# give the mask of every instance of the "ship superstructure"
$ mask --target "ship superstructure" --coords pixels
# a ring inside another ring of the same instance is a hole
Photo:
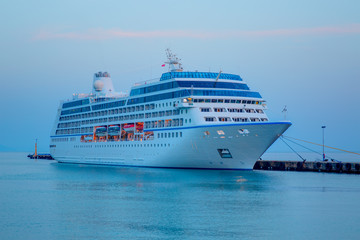
[[[265,101],[258,92],[252,91],[239,75],[217,72],[191,72],[183,71],[180,60],[167,49],[169,72],[164,73],[159,80],[135,84],[128,95],[115,92],[109,73],[105,72],[94,73],[93,88],[91,94],[74,94],[72,100],[61,102],[57,114],[55,124],[51,133],[51,143],[50,147],[51,155],[59,162],[135,166],[185,168],[240,169],[252,169],[255,162],[291,124],[289,121],[271,122],[265,113],[266,108]]]

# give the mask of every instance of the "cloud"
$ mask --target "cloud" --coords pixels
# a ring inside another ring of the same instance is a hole
[[[126,31],[119,29],[105,29],[101,28],[93,29],[77,32],[57,32],[46,30],[40,31],[33,36],[32,40],[49,40],[54,39],[77,40],[106,40],[115,39],[138,38],[182,38],[205,39],[228,38],[237,38],[250,37],[254,38],[265,37],[284,37],[301,36],[324,35],[333,35],[356,34],[360,34],[360,24],[352,24],[350,25],[336,26],[305,28],[284,29],[266,30],[240,31],[241,30],[231,31],[214,31],[210,32],[202,31],[185,30],[167,31],[166,30],[160,31]]]
[[[81,32],[63,32],[41,31],[36,34],[33,38],[33,40],[63,39],[76,40],[106,40],[113,39],[136,38],[197,38],[211,38],[215,37],[211,33],[190,31],[124,31],[120,29],[102,29],[91,29]]]
[[[339,26],[322,27],[308,28],[286,29],[271,30],[257,31],[250,31],[241,33],[237,33],[240,35],[249,36],[256,36],[260,37],[267,36],[271,37],[274,36],[291,36],[314,35],[328,35],[341,34],[339,35],[346,34],[359,34],[360,32],[360,24],[351,24],[353,25]]]

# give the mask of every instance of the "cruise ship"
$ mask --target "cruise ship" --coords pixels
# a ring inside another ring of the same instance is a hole
[[[115,92],[110,75],[106,72],[99,72],[94,74],[92,92],[88,94],[73,94],[72,100],[61,101],[57,113],[54,126],[51,132],[50,152],[53,158],[61,163],[73,163],[107,165],[147,167],[213,169],[252,169],[254,164],[261,156],[291,124],[289,121],[270,121],[265,112],[267,108],[264,100],[259,92],[251,90],[243,79],[239,75],[220,72],[210,72],[184,71],[179,58],[167,49],[167,64],[169,68],[168,72],[162,74],[160,78],[135,84],[131,89],[129,95]]]

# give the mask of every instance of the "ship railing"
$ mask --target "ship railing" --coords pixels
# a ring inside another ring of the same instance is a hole
[[[92,102],[110,101],[116,99],[122,98],[126,98],[130,96],[129,95],[128,93],[120,92],[118,93],[112,93],[111,96],[97,96],[97,95],[92,93],[88,94],[81,93],[79,94],[73,94],[72,100],[82,99],[85,98],[91,98]],[[63,102],[72,101],[69,99],[68,99]],[[94,99],[96,100],[93,100]]]
[[[151,79],[139,82],[134,83],[134,86],[144,85],[154,83],[160,81],[160,78],[154,78],[152,79]]]
[[[77,94],[73,94],[73,100],[75,100],[85,98],[91,97],[94,95],[92,94],[79,93]]]
[[[111,97],[97,97],[93,95],[92,96],[90,99],[91,102],[94,103],[106,102],[108,101],[119,100],[124,99],[125,101],[128,96],[129,98],[129,94],[118,94],[116,95],[115,95]]]

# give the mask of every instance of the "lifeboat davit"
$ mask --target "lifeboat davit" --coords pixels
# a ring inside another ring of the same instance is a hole
[[[108,133],[108,135],[112,136],[119,135],[120,130],[120,126],[116,125],[114,126],[109,126]]]
[[[98,136],[105,136],[107,131],[107,128],[105,127],[98,127],[97,129],[96,127],[95,134]]]
[[[123,128],[126,132],[128,132],[134,131],[134,124],[125,124],[124,123]]]
[[[84,140],[87,141],[92,141],[93,140],[93,136],[91,135],[86,135],[85,137],[84,135]]]

